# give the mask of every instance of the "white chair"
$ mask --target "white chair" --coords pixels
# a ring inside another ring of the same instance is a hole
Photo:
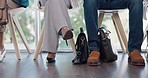
[[[144,16],[144,19],[147,20],[146,11],[147,13],[148,4],[148,0],[144,0],[143,2],[144,6],[144,14],[143,12]],[[148,24],[145,30],[144,36],[144,40],[147,36],[147,46],[146,47],[148,47]],[[148,61],[148,52],[147,50],[146,58]],[[146,48],[146,49],[147,49],[148,48]]]
[[[26,8],[21,7],[19,8],[13,9],[8,11],[9,15],[9,20],[10,24],[9,22],[10,27],[9,25],[10,32],[12,39],[13,43],[16,53],[17,59],[20,60],[21,58],[20,53],[20,49],[19,51],[18,45],[15,34],[14,30],[14,26],[16,28],[25,46],[29,54],[30,52],[31,54],[30,49],[30,48],[27,41],[25,36],[19,23],[18,19],[16,17],[17,14],[20,14],[25,11]]]
[[[98,25],[99,23],[98,27],[100,28],[103,20],[104,15],[109,13],[110,15],[111,13],[112,20],[117,34],[121,47],[124,52],[124,53],[128,53],[127,40],[123,27],[118,13],[120,10],[99,10]]]
[[[37,46],[34,53],[34,60],[36,60],[38,56],[38,55],[41,51],[42,44],[43,40],[44,30],[44,28],[42,28],[39,39],[37,45]],[[76,54],[75,42],[73,38],[71,39],[69,39],[72,49],[72,50],[75,56]],[[43,9],[39,9],[39,11],[44,12],[44,6]],[[42,27],[44,27],[43,25]]]

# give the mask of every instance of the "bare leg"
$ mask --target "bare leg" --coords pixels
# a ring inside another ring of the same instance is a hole
[[[0,32],[0,52],[3,50],[4,46],[3,42],[4,32]]]
[[[6,53],[4,46],[3,39],[4,38],[5,26],[0,26],[0,61],[2,61]]]

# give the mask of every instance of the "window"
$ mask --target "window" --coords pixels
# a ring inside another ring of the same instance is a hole
[[[36,46],[37,40],[39,37],[39,35],[40,29],[43,24],[43,13],[38,11],[36,8],[37,7],[36,2],[37,4],[37,0],[28,0],[30,1],[30,5],[26,10],[25,12],[17,16],[18,19],[24,32],[29,44],[30,44],[30,48],[34,50]],[[83,4],[83,1],[84,0],[80,1],[80,8],[76,9],[69,10],[69,14],[71,19],[71,22],[74,28],[75,40],[79,32],[79,28],[82,27],[84,28],[85,32],[86,32],[85,22],[84,21]],[[110,16],[105,16],[105,18],[103,20],[102,26],[107,27],[111,32],[110,36],[114,47],[114,49],[121,49],[118,38],[117,37],[113,24],[113,23]],[[120,16],[126,35],[128,38],[128,10],[124,10],[126,11],[120,12]],[[6,49],[14,49],[12,42],[12,38],[11,38],[9,30],[7,25],[7,28],[4,41]],[[63,51],[71,50],[71,48],[70,43],[68,47],[65,42],[61,37],[60,39],[59,46],[59,50],[65,50]],[[16,31],[17,41],[18,39],[20,49],[24,49],[26,50],[17,32]],[[142,46],[142,48],[145,49],[146,45],[146,38]],[[148,25],[146,20],[144,20],[144,29],[145,31],[145,27]]]

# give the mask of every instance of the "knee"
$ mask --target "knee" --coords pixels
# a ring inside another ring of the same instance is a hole
[[[84,8],[92,8],[97,5],[97,0],[84,0]]]
[[[143,0],[129,0],[130,2],[130,4],[132,4],[136,6],[143,5]]]
[[[129,7],[130,5],[132,10],[133,9],[142,10],[143,8],[143,0],[129,0]]]

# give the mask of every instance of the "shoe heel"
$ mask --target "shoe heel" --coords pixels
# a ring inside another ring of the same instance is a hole
[[[55,62],[55,58],[45,58],[47,59],[47,63],[54,63]]]
[[[66,39],[65,41],[67,46],[68,46],[68,43]]]
[[[71,30],[69,30],[63,35],[62,36],[64,40],[67,40],[73,38],[73,34]]]

